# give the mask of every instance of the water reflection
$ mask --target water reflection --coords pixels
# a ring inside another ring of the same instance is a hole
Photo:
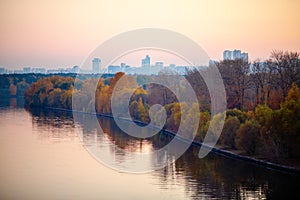
[[[186,196],[192,199],[206,198],[229,199],[246,199],[250,198],[257,199],[276,199],[280,198],[289,199],[299,199],[300,180],[298,176],[271,170],[251,164],[211,153],[203,159],[198,159],[199,147],[192,146],[174,163],[163,169],[150,173],[154,180],[153,184],[157,184],[163,190],[171,190],[178,185],[184,187]],[[70,138],[75,137],[74,132],[68,132],[69,129],[75,129],[76,126],[80,126],[84,139],[96,142],[93,148],[97,148],[100,151],[106,152],[115,158],[115,162],[121,164],[132,159],[127,152],[147,153],[160,148],[169,143],[173,138],[164,133],[160,133],[148,139],[139,139],[129,136],[121,131],[116,125],[113,119],[101,117],[97,119],[104,132],[97,130],[96,124],[74,124],[71,113],[51,110],[34,109],[29,111],[32,115],[32,123],[38,129],[49,129],[46,135],[38,135],[40,139]],[[149,160],[144,165],[151,165],[154,160]],[[118,148],[125,150],[119,152]],[[81,116],[88,118],[88,115]],[[46,131],[40,131],[44,134]]]
[[[161,133],[158,134],[146,139],[137,138],[127,135],[120,129],[118,127],[113,119],[104,117],[99,117],[95,120],[94,116],[80,113],[77,117],[76,113],[76,122],[77,120],[82,128],[82,130],[79,135],[88,151],[99,161],[114,169],[120,169],[123,171],[136,173],[144,171],[149,171],[149,169],[158,168],[162,164],[175,161],[175,159],[172,155],[173,151],[161,151],[162,148],[172,140],[172,137]],[[128,129],[132,128],[129,124]],[[140,133],[145,135],[148,133]]]
[[[14,97],[10,98],[0,98],[0,107],[5,108],[23,108],[24,106],[24,98],[22,97]]]
[[[75,125],[73,120],[72,113],[63,111],[47,109],[35,109],[27,108],[30,113],[31,113],[32,117],[32,125],[35,131],[34,134],[40,139],[45,140],[49,140],[53,142],[65,142],[66,140],[71,141],[72,141],[78,137],[75,131]]]

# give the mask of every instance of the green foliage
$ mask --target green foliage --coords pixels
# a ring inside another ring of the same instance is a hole
[[[235,144],[236,134],[238,130],[240,127],[240,122],[236,116],[229,116],[226,120],[223,128],[222,133],[219,140],[222,146],[227,146],[230,148],[234,149],[236,148]]]
[[[299,101],[300,99],[300,93],[299,89],[295,83],[293,83],[288,93],[288,96],[286,97],[286,101],[292,101],[290,100]]]
[[[166,113],[167,111],[167,116],[165,128],[172,131],[176,132],[178,128],[181,118],[181,108],[179,103],[177,102],[175,103],[173,103],[165,105]]]
[[[245,123],[241,125],[237,132],[236,145],[238,148],[244,150],[247,154],[251,155],[255,154],[260,146],[259,140],[259,126],[257,122],[255,121],[246,121]]]
[[[142,101],[142,98],[140,97],[138,102],[137,103],[137,108],[138,120],[139,120],[143,122],[148,122],[150,121],[148,112],[145,107]]]
[[[267,121],[271,119],[273,110],[268,106],[266,105],[258,105],[255,110],[255,116],[257,120],[258,120],[260,124],[264,124],[268,122]]]
[[[261,143],[263,143],[263,147],[261,153],[268,157],[299,157],[300,153],[300,138],[299,134],[300,126],[300,99],[299,90],[295,84],[293,84],[286,97],[286,101],[282,103],[279,110],[273,110],[266,105],[259,105],[256,107],[254,115],[260,126]]]
[[[138,120],[138,102],[135,100],[131,102],[129,108],[130,114],[131,116],[134,120]]]
[[[281,118],[281,124],[283,139],[283,141],[286,146],[289,156],[294,157],[300,157],[300,103],[300,95],[299,88],[294,83],[288,93],[288,96],[286,97],[286,101],[282,104],[280,109],[279,114]]]
[[[211,121],[210,122],[210,130],[208,132],[209,135],[207,135],[209,139],[211,137],[212,140],[216,140],[221,134],[222,129],[221,129],[225,122],[225,117],[223,113],[219,113],[215,115],[214,115]]]
[[[262,130],[263,133],[267,133],[270,129],[272,124],[273,115],[274,113],[272,109],[266,105],[258,105],[255,110],[255,118],[261,126]]]
[[[232,117],[237,117],[239,119],[240,123],[244,123],[247,119],[247,113],[243,112],[244,111],[239,110],[236,108],[232,109],[227,110],[226,115],[227,117],[231,116]]]
[[[202,142],[208,130],[208,129],[210,122],[210,113],[206,111],[207,112],[201,112],[200,115],[199,126],[198,131],[196,137],[197,141],[198,141]]]

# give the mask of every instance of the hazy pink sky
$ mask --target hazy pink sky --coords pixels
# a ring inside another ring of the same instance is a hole
[[[66,1],[24,0],[0,0],[0,66],[10,68],[20,68],[26,66],[38,67],[42,66],[49,67],[70,67],[74,65],[80,65],[91,51],[104,41],[115,35],[129,30],[148,27],[169,29],[184,34],[198,43],[208,54],[213,59],[222,59],[222,52],[226,49],[239,49],[248,52],[251,60],[258,58],[266,59],[272,50],[285,50],[300,51],[300,0],[274,0],[262,1],[254,0],[250,1],[230,0],[192,0],[188,1],[166,0],[153,0],[149,1],[137,0],[112,0],[106,1],[98,0],[92,1],[86,0],[82,1],[70,0]]]

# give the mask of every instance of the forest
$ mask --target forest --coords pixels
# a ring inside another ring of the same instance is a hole
[[[40,79],[55,76],[79,78],[81,80],[85,80],[89,78],[94,78],[98,76],[94,74],[83,74],[67,73],[51,74],[29,73],[27,74],[0,74],[0,97],[7,97],[24,96],[24,92],[29,88],[31,84],[36,82]],[[111,77],[114,75],[109,74],[105,74],[105,77]]]
[[[216,64],[224,82],[227,100],[226,120],[218,143],[221,147],[231,150],[237,150],[246,155],[273,161],[283,161],[287,159],[291,160],[300,158],[300,87],[300,62],[299,53],[293,52],[273,51],[269,59],[262,62],[258,60],[252,63],[248,63],[242,60],[224,60]],[[36,106],[75,109],[87,112],[95,111],[100,114],[112,115],[111,99],[115,85],[121,77],[125,80],[124,87],[137,87],[130,97],[129,106],[130,115],[133,119],[146,123],[150,123],[149,108],[156,103],[162,105],[166,111],[167,117],[164,128],[171,131],[176,132],[182,119],[194,124],[193,117],[196,111],[200,109],[199,126],[195,136],[195,141],[202,142],[207,132],[209,125],[213,119],[221,116],[211,116],[210,109],[210,99],[207,87],[200,74],[197,70],[187,70],[185,77],[194,89],[199,102],[199,107],[189,106],[184,102],[179,102],[173,92],[163,86],[155,84],[142,85],[145,79],[150,79],[152,76],[139,75],[135,78],[120,72],[111,77],[104,77],[100,79],[91,77],[77,81],[74,85],[75,78],[71,76],[66,77],[58,76],[51,76],[40,79],[32,83],[25,92],[25,101],[28,106]],[[175,76],[171,73],[157,75],[166,80]],[[78,95],[79,99],[74,105],[79,107],[72,107],[72,94]],[[122,104],[122,97],[131,90],[124,90],[118,94]],[[185,110],[188,117],[181,119],[181,107]],[[162,110],[157,110],[158,115]],[[88,102],[81,105],[80,102]]]

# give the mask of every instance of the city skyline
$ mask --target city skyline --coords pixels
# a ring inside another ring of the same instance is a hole
[[[61,67],[53,69],[54,68],[40,67],[24,67],[20,69],[11,69],[3,67],[0,67],[0,74],[19,74],[36,73],[47,74],[70,73],[84,73],[89,74],[106,73],[110,73],[125,72],[129,74],[158,74],[158,72],[164,69],[172,69],[177,72],[183,74],[187,67],[195,67],[186,62],[172,63],[166,63],[161,59],[155,60],[151,62],[152,59],[149,53],[150,51],[148,50],[144,57],[142,57],[140,61],[142,63],[139,65],[135,65],[129,62],[131,58],[132,60],[132,55],[128,55],[121,57],[113,62],[113,63],[107,66],[102,66],[101,59],[97,57],[92,59],[90,63],[91,64],[90,68],[82,68],[76,64],[72,67],[68,67],[64,68]],[[164,52],[163,56],[169,55],[176,56],[171,54]],[[140,62],[136,58],[135,63]],[[138,53],[144,52],[143,50]],[[125,63],[124,58],[126,61]]]
[[[2,28],[0,40],[0,66],[10,68],[32,66],[56,66],[65,67],[80,64],[93,49],[106,40],[117,34],[130,30],[148,27],[168,29],[184,34],[199,44],[207,53],[211,59],[220,60],[224,49],[242,49],[249,53],[251,61],[259,58],[263,60],[269,57],[272,50],[300,51],[300,28],[298,24],[300,17],[298,10],[300,2],[292,0],[287,2],[283,0],[258,2],[252,1],[239,1],[235,0],[225,1],[196,1],[185,2],[163,1],[154,0],[145,7],[143,3],[137,0],[126,2],[113,0],[109,2],[105,1],[41,1],[30,0],[26,1],[0,1],[0,23]]]

